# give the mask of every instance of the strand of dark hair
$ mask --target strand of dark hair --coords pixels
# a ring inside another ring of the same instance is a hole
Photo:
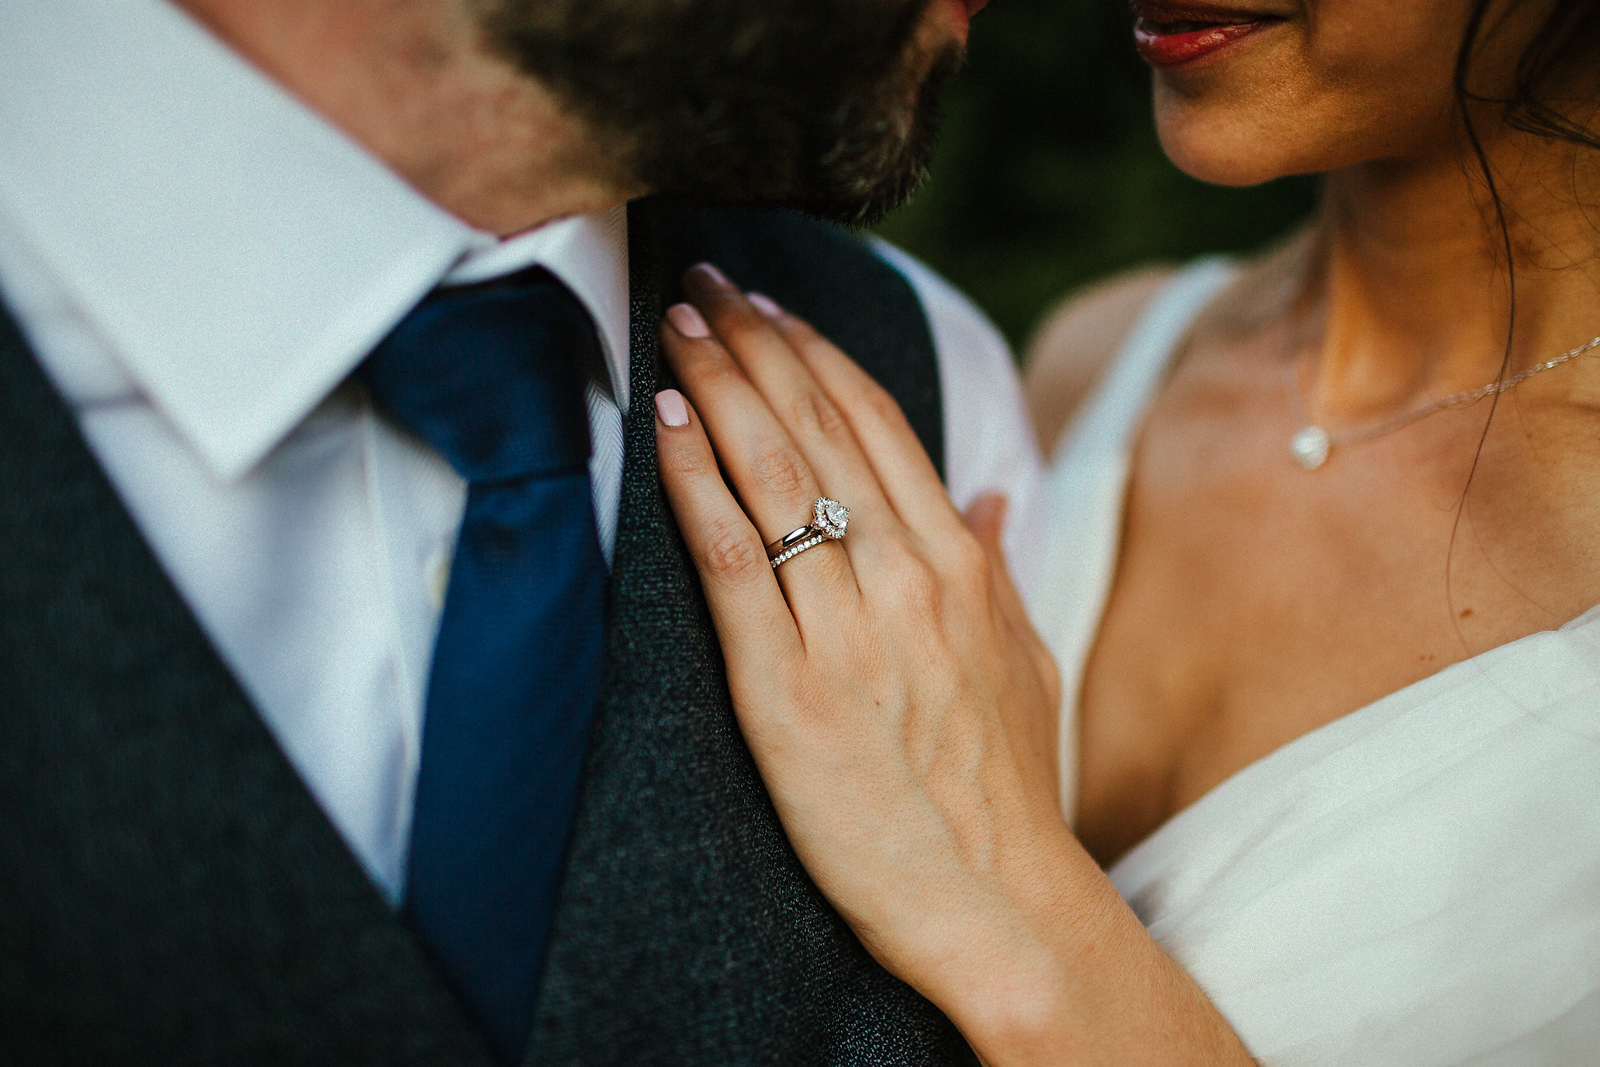
[[[1470,68],[1491,0],[1475,0],[1459,49],[1453,77],[1454,94],[1463,129],[1494,209],[1496,223],[1506,259],[1508,298],[1509,305],[1505,346],[1496,381],[1503,382],[1508,374],[1514,350],[1516,323],[1516,263],[1509,225],[1493,168],[1478,131],[1471,104],[1485,101],[1471,92],[1468,82]],[[1485,420],[1462,494],[1451,536],[1452,551],[1469,490],[1481,460],[1491,425],[1502,394],[1497,389],[1491,396],[1489,413]],[[1519,93],[1521,88],[1519,60]],[[1450,574],[1447,566],[1447,587]]]
[[[1474,117],[1474,104],[1499,105],[1501,121],[1516,130],[1600,150],[1600,136],[1577,118],[1553,105],[1545,94],[1555,80],[1589,58],[1600,38],[1600,5],[1590,0],[1557,0],[1516,64],[1509,97],[1495,99],[1473,92],[1469,75],[1492,0],[1474,0],[1457,56],[1453,79],[1454,95],[1464,134],[1494,209],[1494,219],[1506,261],[1508,304],[1506,342],[1496,382],[1506,381],[1514,352],[1517,319],[1516,262],[1509,224],[1493,166],[1484,147]],[[1502,392],[1494,391],[1458,506],[1446,559],[1451,557],[1467,501],[1467,495],[1479,467]],[[1446,588],[1449,597],[1450,567],[1446,566]]]

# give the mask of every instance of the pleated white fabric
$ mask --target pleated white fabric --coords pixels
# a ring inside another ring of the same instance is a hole
[[[1600,607],[1554,631],[1538,633],[1464,661],[1314,731],[1241,771],[1169,821],[1112,869],[1112,880],[1162,946],[1193,975],[1259,1059],[1268,1065],[1509,1065],[1600,1064]],[[1227,265],[1208,260],[1184,271],[1152,302],[1113,371],[1056,457],[1052,478],[1054,537],[1046,595],[1035,604],[1066,678],[1070,709],[1111,582],[1133,437],[1174,350],[1194,317],[1232,276]],[[1065,722],[1064,767],[1075,767],[1071,723]]]

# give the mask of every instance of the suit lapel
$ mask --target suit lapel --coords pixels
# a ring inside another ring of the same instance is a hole
[[[0,309],[0,782],[0,1057],[5,1062],[241,1062],[490,1064],[486,1049],[397,917],[388,909],[294,772],[149,551],[10,318]]]
[[[783,888],[762,884],[745,856],[789,852],[731,714],[720,656],[696,579],[667,510],[658,480],[652,395],[656,391],[660,302],[652,219],[637,207],[630,212],[631,402],[626,418],[625,471],[613,577],[606,678],[596,716],[556,933],[542,991],[530,1063],[551,1064],[771,1063],[807,1029],[820,1004],[796,1003],[775,1011],[760,992],[782,976],[789,954],[763,951],[742,927],[751,912],[763,912],[778,941],[817,936],[816,910],[798,914],[789,898],[816,893],[796,867],[785,872]]]
[[[612,586],[606,676],[595,718],[568,867],[528,1062],[546,1065],[790,1064],[879,1066],[965,1062],[965,1044],[931,1004],[877,966],[811,882],[788,844],[734,719],[719,650],[693,568],[665,503],[657,473],[654,408],[663,271],[676,274],[681,256],[662,256],[665,220],[648,203],[630,209],[631,402],[626,419],[625,472]]]

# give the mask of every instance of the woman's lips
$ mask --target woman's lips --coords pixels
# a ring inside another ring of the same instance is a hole
[[[1134,6],[1138,18],[1134,28],[1135,44],[1142,57],[1153,66],[1166,69],[1183,65],[1211,54],[1279,20],[1275,18],[1241,13],[1207,11],[1202,7],[1179,6],[1135,1]]]

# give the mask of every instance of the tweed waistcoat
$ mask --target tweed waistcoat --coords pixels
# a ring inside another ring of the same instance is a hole
[[[488,1049],[403,924],[383,902],[280,750],[145,545],[11,320],[0,313],[0,1063],[493,1064]],[[540,1064],[934,1064],[971,1062],[964,1041],[931,1005],[876,965],[814,887],[792,854],[735,725],[707,610],[656,478],[653,415],[659,314],[682,267],[705,258],[811,319],[896,394],[936,458],[942,454],[936,364],[923,313],[907,284],[852,237],[787,214],[691,210],[644,203],[630,213],[632,388],[605,674],[529,1062]]]

